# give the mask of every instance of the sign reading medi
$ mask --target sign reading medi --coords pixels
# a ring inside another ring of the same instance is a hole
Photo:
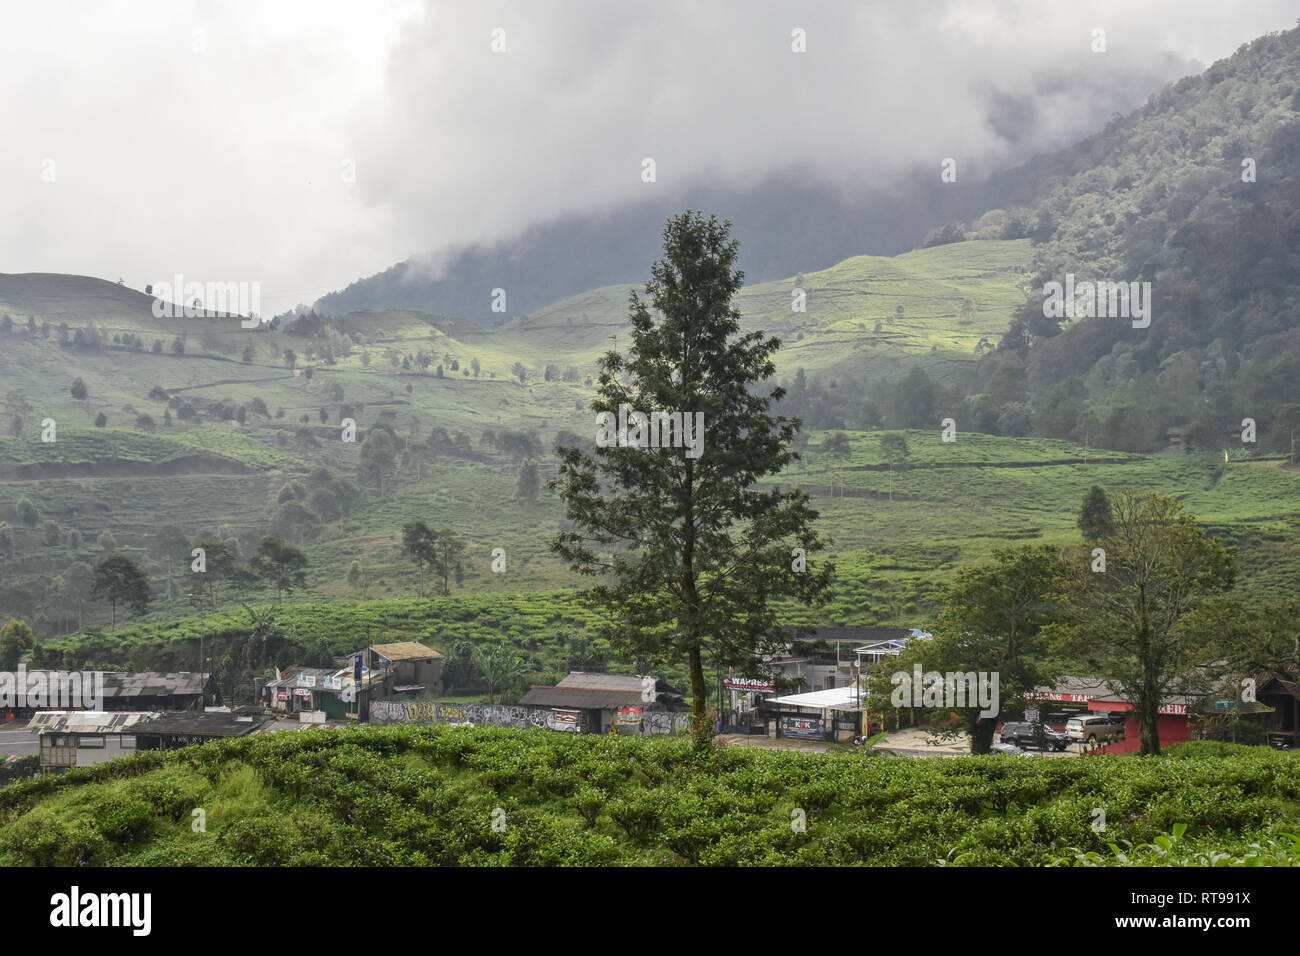
[[[733,675],[729,675],[723,678],[723,687],[728,690],[747,691],[770,693],[774,691],[774,682],[768,679],[744,677]]]

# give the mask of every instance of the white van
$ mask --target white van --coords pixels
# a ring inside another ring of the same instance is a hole
[[[1068,720],[1066,727],[1066,733],[1073,742],[1094,742],[1109,738],[1122,739],[1125,735],[1126,722],[1125,717],[1099,714],[1094,715],[1075,717]]]

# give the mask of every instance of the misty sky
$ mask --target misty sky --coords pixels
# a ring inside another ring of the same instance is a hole
[[[778,169],[800,168],[848,191],[889,185],[920,168],[933,168],[936,189],[941,158],[957,157],[959,176],[1011,165],[1094,132],[1115,112],[1132,109],[1165,82],[1199,70],[1264,32],[1292,28],[1300,16],[1300,0],[1228,3],[1158,0],[1063,3],[1002,2],[794,3],[765,2],[415,2],[408,0],[261,2],[5,2],[0,7],[0,271],[94,274],[139,288],[181,272],[192,281],[260,281],[266,315],[317,297],[416,253],[453,244],[508,238],[558,213],[602,209],[702,178],[744,185]],[[791,53],[791,29],[807,30],[807,53]],[[658,182],[640,182],[644,157],[656,159]],[[1095,27],[1106,30],[1107,53],[1090,50]],[[505,30],[505,53],[490,51],[494,27]]]

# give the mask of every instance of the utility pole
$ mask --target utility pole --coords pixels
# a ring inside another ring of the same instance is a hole
[[[201,591],[190,590],[190,599],[197,607],[200,623],[200,655],[199,668],[201,683],[201,705],[206,706],[206,683],[204,679],[204,667],[205,659],[204,646],[205,632],[203,603]]]

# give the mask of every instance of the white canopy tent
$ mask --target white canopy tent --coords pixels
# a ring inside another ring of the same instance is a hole
[[[767,699],[767,703],[798,707],[826,710],[853,711],[862,711],[865,701],[863,693],[852,685],[837,688]]]

